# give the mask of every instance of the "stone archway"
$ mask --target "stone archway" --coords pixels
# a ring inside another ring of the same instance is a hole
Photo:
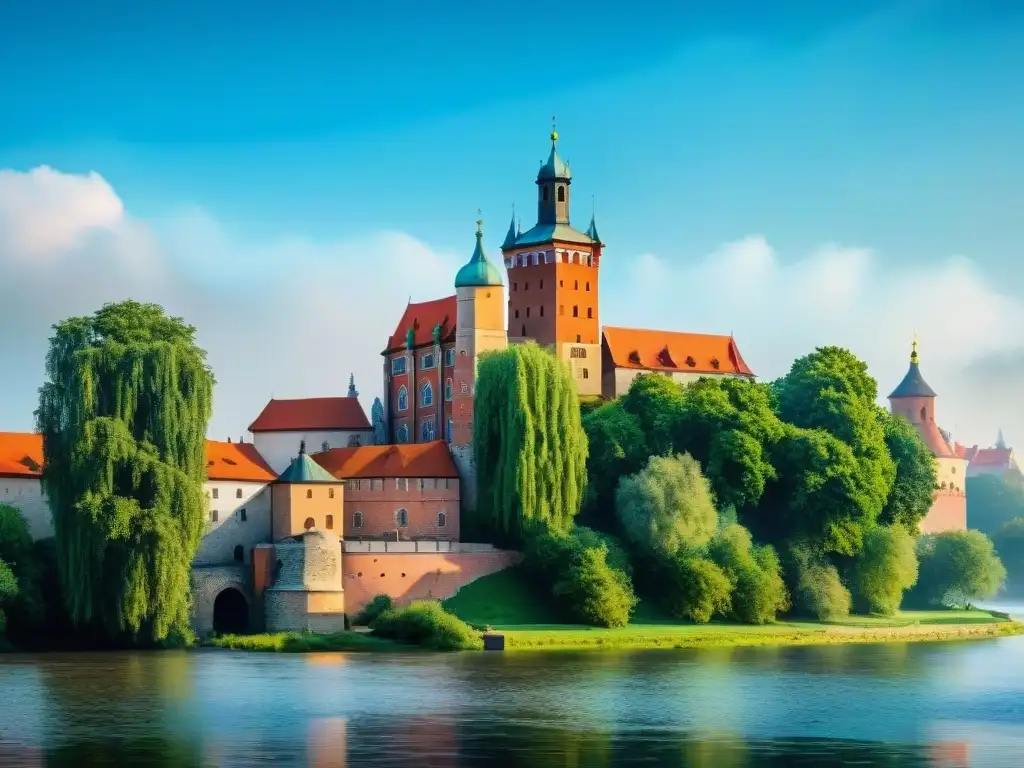
[[[213,630],[218,634],[238,634],[248,632],[250,625],[249,604],[242,592],[232,586],[221,591],[214,600],[213,611]]]

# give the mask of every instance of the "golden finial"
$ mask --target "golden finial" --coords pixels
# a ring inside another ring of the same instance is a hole
[[[918,346],[918,341],[916,331],[913,336],[912,347],[912,351],[910,360],[911,364],[915,365],[919,363]]]
[[[553,143],[557,141],[559,137],[556,128],[556,119],[554,115],[552,117],[552,130],[550,136],[550,138]]]

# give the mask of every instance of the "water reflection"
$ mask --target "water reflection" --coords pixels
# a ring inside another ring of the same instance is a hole
[[[945,766],[949,768],[1015,765],[1024,734],[1019,715],[1024,693],[1024,637],[972,643],[698,651],[680,651],[371,656],[323,654],[303,656],[214,652],[0,656],[0,766],[247,766],[264,763],[329,768],[353,766],[528,766],[532,768],[637,765],[758,768],[769,766]]]

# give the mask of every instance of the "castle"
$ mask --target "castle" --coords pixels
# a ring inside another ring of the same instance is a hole
[[[582,397],[617,398],[642,373],[662,374],[682,383],[705,375],[754,379],[732,336],[599,326],[599,276],[604,247],[593,216],[585,233],[571,226],[570,211],[572,174],[557,150],[558,134],[552,131],[550,153],[537,174],[537,224],[524,233],[513,218],[501,247],[509,291],[501,270],[486,257],[480,220],[473,253],[454,278],[455,295],[408,305],[383,350],[384,395],[367,417],[352,379],[346,396],[270,401],[249,427],[250,441],[207,441],[207,527],[193,565],[195,627],[201,635],[212,631],[338,629],[374,595],[385,592],[400,600],[449,597],[470,581],[518,563],[519,554],[460,540],[460,508],[474,505],[473,412],[477,362],[481,354],[531,339],[549,348],[569,367]],[[893,411],[909,418],[937,458],[940,480],[932,510],[921,525],[924,532],[966,527],[965,465],[934,421],[935,394],[921,377],[915,341],[909,372],[890,397]],[[52,518],[41,489],[42,439],[36,434],[0,433],[0,501],[21,509],[35,538],[53,536]]]

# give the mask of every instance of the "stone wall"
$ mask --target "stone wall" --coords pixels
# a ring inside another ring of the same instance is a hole
[[[386,593],[402,604],[417,599],[445,599],[452,596],[465,585],[479,578],[515,565],[522,559],[520,553],[498,550],[478,552],[440,553],[400,553],[394,552],[346,553],[344,558],[343,577],[347,613],[354,615],[377,594]]]
[[[399,529],[402,538],[440,538],[457,541],[459,537],[460,499],[460,481],[455,478],[384,478],[380,479],[355,479],[348,481],[344,498],[345,516],[343,532],[347,538],[381,538],[389,535],[393,540],[395,529]],[[406,510],[408,525],[399,528],[397,512],[401,509]],[[355,527],[356,512],[361,513],[362,527]],[[444,513],[444,526],[440,525],[439,513]]]
[[[932,507],[919,525],[921,533],[926,534],[939,533],[945,531],[961,531],[967,529],[967,503],[966,494],[962,492],[947,492],[939,491],[935,495]]]
[[[226,589],[231,588],[237,589],[248,600],[249,608],[250,629],[259,629],[261,624],[258,607],[254,601],[251,586],[251,575],[248,567],[241,565],[193,567],[192,574],[194,586],[193,628],[199,636],[208,636],[213,630],[214,603],[218,595]]]
[[[243,558],[241,562],[251,562],[251,551],[256,544],[270,540],[271,531],[271,489],[264,483],[229,481],[208,481],[205,485],[209,506],[202,540],[194,562],[197,566],[230,564],[235,562],[235,548],[241,545]]]
[[[280,590],[270,589],[265,592],[264,600],[266,629],[270,632],[301,631],[310,631],[327,633],[344,630],[345,595],[340,591],[328,593],[309,592],[296,590]],[[324,611],[325,606],[331,610]]]

